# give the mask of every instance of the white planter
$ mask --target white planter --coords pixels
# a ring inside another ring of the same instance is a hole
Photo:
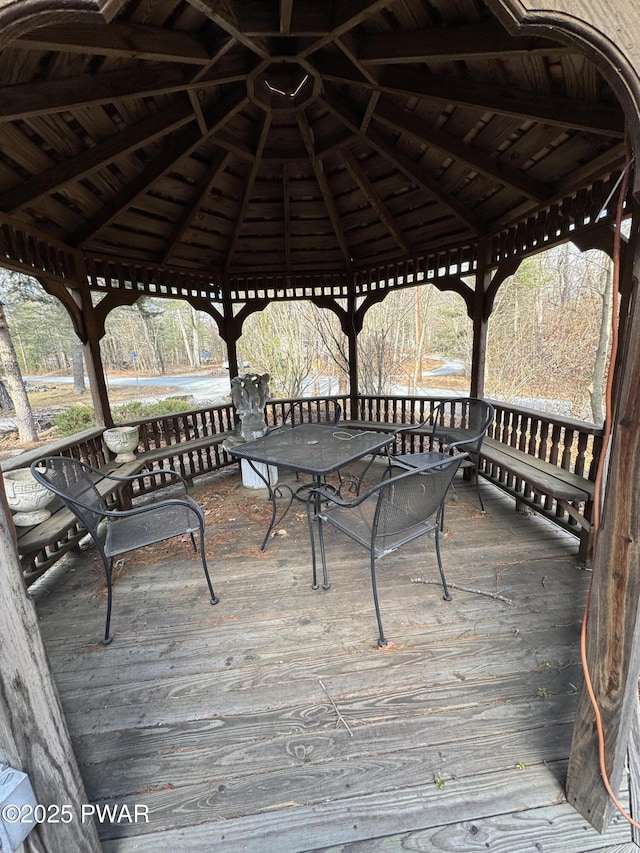
[[[52,513],[45,507],[54,498],[54,494],[35,480],[27,467],[4,473],[4,478],[8,504],[11,509],[15,511],[13,518],[14,524],[18,526],[32,526],[48,519]]]
[[[105,443],[110,451],[116,454],[115,462],[120,463],[135,461],[135,455],[134,451],[138,449],[139,437],[138,426],[122,426],[105,430],[103,436]]]
[[[255,489],[266,488],[265,478],[267,479],[272,487],[278,482],[278,468],[275,466],[268,466],[264,463],[252,462],[253,468],[249,462],[245,459],[241,459],[242,482],[244,486]],[[256,472],[256,470],[260,472],[265,479],[261,479]]]

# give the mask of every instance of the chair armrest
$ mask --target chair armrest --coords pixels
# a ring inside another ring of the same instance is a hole
[[[195,513],[198,517],[200,522],[204,527],[204,514],[202,508],[188,495],[183,498],[171,498],[156,502],[152,502],[126,510],[101,510],[100,515],[109,518],[116,518],[129,517],[155,511],[170,506],[181,506],[187,508]]]
[[[324,503],[330,502],[341,507],[356,507],[370,497],[372,493],[377,487],[369,491],[350,500],[346,500],[340,495],[322,486],[309,488],[306,500],[307,508],[310,509],[317,499]]]
[[[423,421],[417,424],[407,425],[401,425],[396,429],[391,432],[395,436],[400,434],[405,433],[415,432],[419,430],[424,430],[428,428],[432,428],[433,426],[430,418],[428,418]]]

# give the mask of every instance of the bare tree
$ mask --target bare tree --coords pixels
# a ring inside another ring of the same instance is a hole
[[[9,391],[14,403],[20,442],[36,442],[38,438],[35,422],[20,369],[7,321],[4,302],[0,302],[0,360],[4,370]]]
[[[73,393],[80,396],[86,392],[86,388],[84,378],[84,361],[83,344],[78,338],[73,342],[72,355],[73,381]]]

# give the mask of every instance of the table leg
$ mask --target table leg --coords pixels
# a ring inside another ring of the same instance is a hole
[[[278,485],[274,488],[271,484],[269,476],[269,466],[266,465],[267,477],[253,464],[252,460],[247,459],[248,464],[256,474],[265,484],[268,490],[268,495],[272,505],[272,511],[271,520],[260,548],[261,551],[265,551],[267,542],[272,531],[276,525],[280,523],[286,515],[293,501],[294,494],[292,488],[285,484]],[[290,494],[288,501],[281,515],[277,519],[277,497],[283,497],[283,488],[288,490]]]
[[[322,523],[320,512],[321,496],[316,492],[311,492],[307,499],[307,516],[310,539],[312,558],[312,589],[318,590],[316,553],[315,546],[315,539],[313,529],[313,522],[316,518],[318,522],[318,536],[321,557],[323,578],[323,589],[330,589],[330,584],[328,578]],[[321,486],[321,481],[317,481],[312,485]],[[313,505],[313,513],[311,508]]]

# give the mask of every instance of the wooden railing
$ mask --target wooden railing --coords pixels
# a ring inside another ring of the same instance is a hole
[[[491,401],[496,411],[495,420],[488,433],[494,439],[593,481],[602,443],[602,429],[596,425],[510,404]],[[302,420],[333,421],[337,404],[341,407],[343,420],[379,421],[388,424],[417,424],[428,418],[443,398],[398,396],[359,396],[356,410],[352,411],[348,395],[268,400],[266,407],[266,420],[271,427],[287,418],[294,425]],[[230,432],[235,422],[232,404],[227,404],[131,421],[127,424],[140,426],[140,453],[166,450],[166,456],[178,459],[190,478],[233,464],[228,456],[199,466],[187,457],[195,441],[206,446],[206,440]],[[109,454],[101,438],[102,429],[94,428],[1,462],[4,471],[25,467],[40,456],[57,454],[73,456],[99,468],[108,462]]]

